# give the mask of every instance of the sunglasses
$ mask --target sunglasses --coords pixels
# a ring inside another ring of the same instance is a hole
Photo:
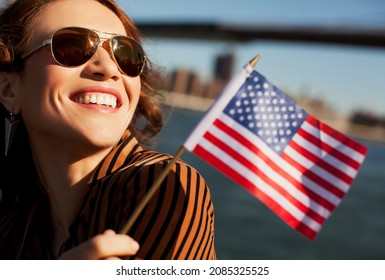
[[[54,59],[61,66],[72,67],[81,66],[94,57],[98,48],[106,41],[108,40],[113,59],[121,72],[129,76],[134,77],[140,75],[144,67],[146,58],[143,50],[140,44],[132,38],[111,33],[78,27],[67,27],[57,31],[48,39],[22,56],[22,59],[25,59],[45,46],[51,44],[51,52]],[[97,32],[113,36],[106,38],[101,38]]]

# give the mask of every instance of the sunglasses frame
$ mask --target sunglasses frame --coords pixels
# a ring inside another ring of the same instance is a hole
[[[21,59],[24,60],[33,54],[47,45],[50,45],[51,54],[56,63],[62,66],[67,67],[77,67],[85,64],[93,58],[96,54],[99,47],[103,47],[104,42],[108,41],[111,52],[113,60],[117,66],[120,72],[128,76],[132,77],[136,77],[140,75],[143,71],[145,64],[147,58],[146,57],[143,49],[140,43],[134,39],[124,35],[120,35],[120,34],[101,31],[89,28],[71,26],[69,27],[65,27],[55,31],[49,38],[45,40],[37,46],[33,48],[22,56]],[[67,29],[72,30],[74,29],[77,30],[81,29],[90,32],[91,31],[97,35],[98,41],[94,54],[87,60],[83,63],[79,65],[75,66],[70,66],[60,63],[56,58],[54,54],[52,41],[56,33]],[[140,49],[143,55],[143,63],[140,71],[138,75],[132,76],[124,72],[117,61],[115,56],[114,49],[112,45],[112,40],[117,37],[122,37],[132,42],[137,45]],[[100,33],[108,35],[111,35],[111,37],[102,37],[98,34]]]

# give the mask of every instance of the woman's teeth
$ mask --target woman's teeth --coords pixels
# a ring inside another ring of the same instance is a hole
[[[101,94],[95,95],[97,94],[91,94],[93,95],[88,95],[80,96],[76,97],[74,101],[78,103],[85,104],[94,104],[108,106],[114,108],[116,108],[117,104],[117,98],[114,96],[107,94]]]

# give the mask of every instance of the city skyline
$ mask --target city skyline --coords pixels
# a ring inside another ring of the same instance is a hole
[[[169,79],[165,90],[172,92],[198,96],[210,99],[215,99],[220,93],[229,80],[231,79],[235,71],[235,54],[231,52],[228,51],[218,54],[213,59],[212,73],[205,77],[203,77],[193,69],[189,69],[185,67],[171,69],[168,73]],[[299,92],[292,92],[288,91],[284,88],[280,89],[291,97],[302,101],[307,104],[310,108],[319,106],[329,112],[338,111],[338,108],[333,108],[332,103],[328,100],[319,96],[312,96],[312,94],[304,89]],[[365,107],[358,107],[354,109],[356,110],[346,111],[345,114],[350,115],[359,112],[367,113],[380,118],[385,118],[385,114],[381,114],[365,109]],[[314,107],[310,105],[314,103]]]

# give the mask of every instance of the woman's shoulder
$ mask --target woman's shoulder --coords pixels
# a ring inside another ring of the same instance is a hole
[[[149,150],[143,150],[135,153],[123,164],[113,172],[94,183],[90,188],[90,192],[94,193],[95,197],[106,197],[118,205],[124,205],[124,207],[135,207],[150,191],[153,192],[155,184],[157,185],[152,197],[152,202],[168,200],[168,203],[188,203],[207,205],[211,205],[211,193],[204,177],[198,172],[196,168],[179,158],[173,161],[174,157],[166,153]]]
[[[196,168],[191,165],[180,158],[176,159],[172,155],[162,152],[151,150],[143,150],[135,154],[128,164],[123,165],[119,172],[121,173],[125,173],[128,175],[134,172],[143,174],[144,172],[148,176],[159,176],[166,169],[170,169],[167,176],[176,177],[174,176],[180,177],[180,180],[192,179],[192,177],[204,181],[204,179]]]

